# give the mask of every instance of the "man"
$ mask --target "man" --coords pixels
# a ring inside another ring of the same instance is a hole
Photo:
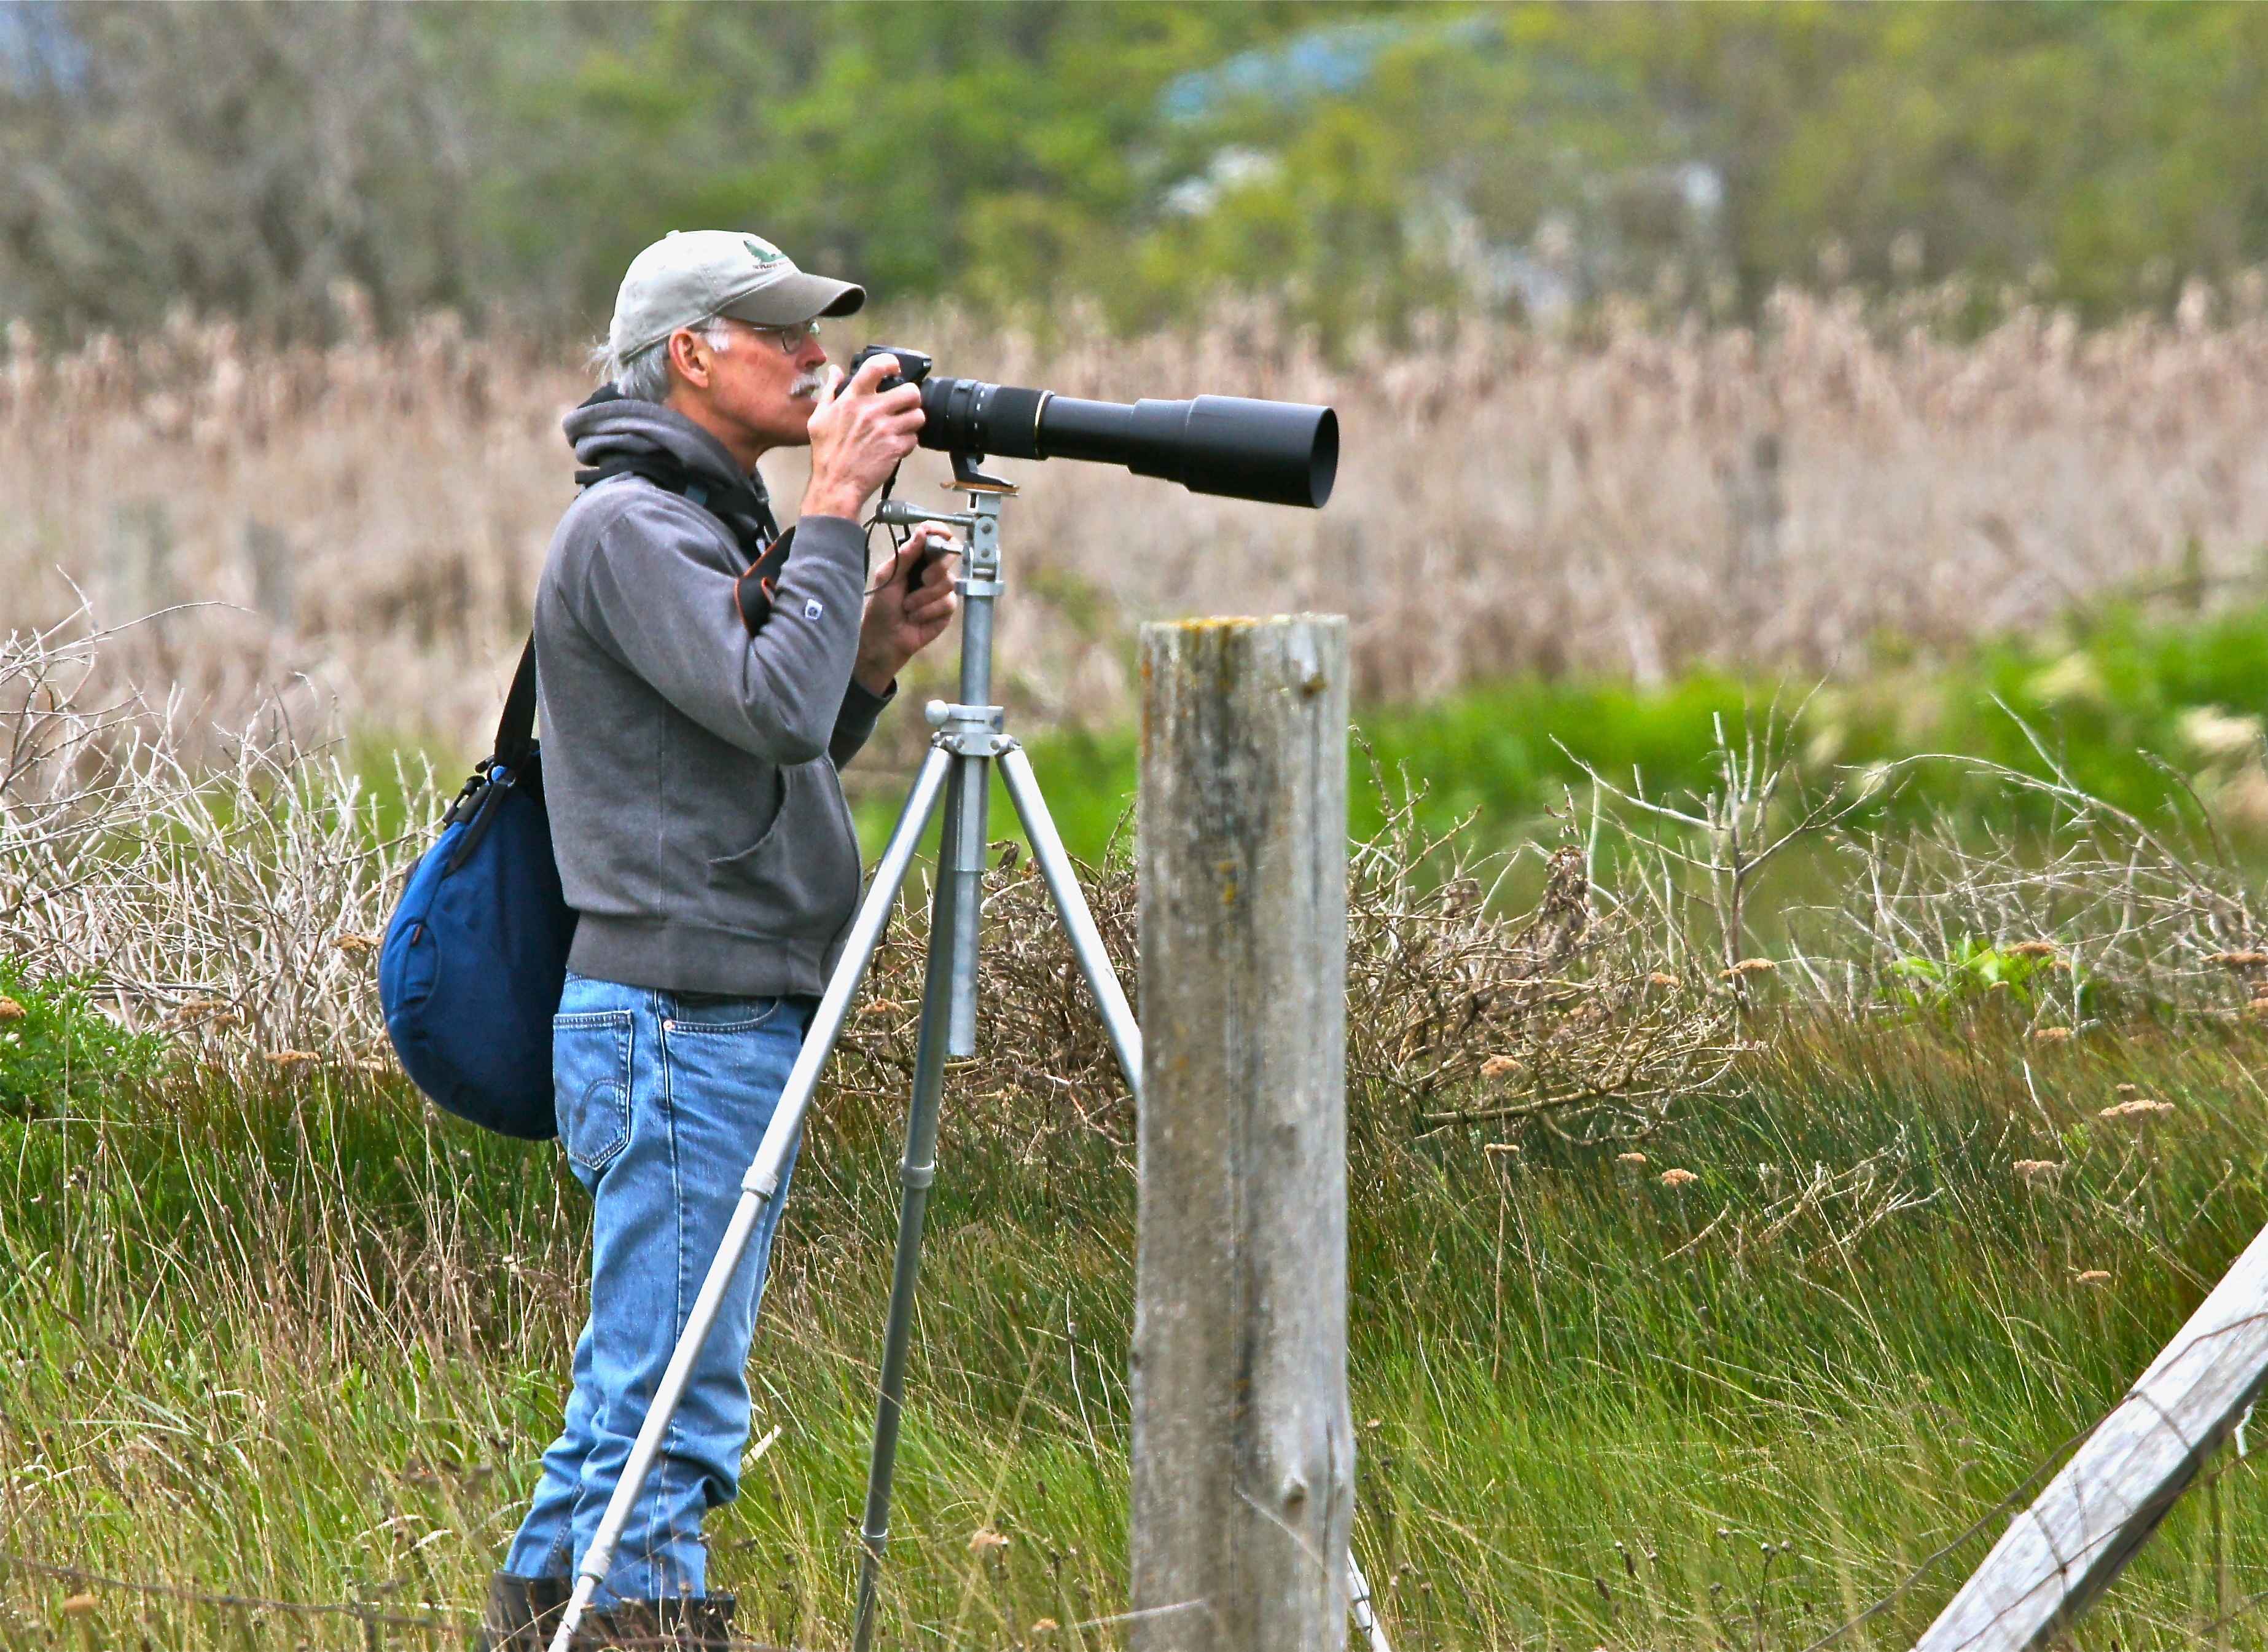
[[[923,414],[912,386],[880,392],[883,360],[845,384],[818,342],[818,320],[858,310],[862,289],[803,272],[762,239],[723,232],[677,232],[638,254],[622,285],[603,358],[611,383],[564,421],[579,460],[609,476],[588,485],[557,527],[539,585],[535,616],[546,793],[563,888],[579,920],[555,1030],[556,1110],[563,1151],[594,1200],[591,1314],[574,1352],[573,1390],[528,1513],[492,1586],[485,1625],[493,1647],[544,1647],[721,1236],[861,893],[859,851],[836,773],[867,738],[904,662],[942,632],[957,608],[951,554],[909,579],[939,527],[925,527],[865,586],[865,502],[914,445]],[[733,1602],[706,1594],[703,1513],[733,1497],[750,1412],[743,1370],[780,1199],[768,1206],[577,1644],[723,1648]],[[813,461],[789,557],[761,590],[750,565],[773,528],[755,463],[770,448],[808,444]]]

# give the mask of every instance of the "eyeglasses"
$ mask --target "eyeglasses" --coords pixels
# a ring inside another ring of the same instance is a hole
[[[797,353],[806,342],[815,340],[821,336],[821,327],[816,319],[784,327],[770,327],[743,322],[737,323],[754,335],[773,342],[784,355],[792,356]]]

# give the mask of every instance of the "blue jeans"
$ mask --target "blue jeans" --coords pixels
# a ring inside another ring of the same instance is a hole
[[[594,1196],[591,1312],[576,1347],[563,1431],[546,1452],[532,1506],[510,1549],[503,1569],[519,1577],[560,1577],[570,1574],[590,1544],[740,1195],[740,1182],[770,1119],[809,1021],[812,999],[727,999],[635,987],[570,974],[554,1029],[558,1133],[575,1175]],[[598,1604],[705,1593],[704,1512],[733,1498],[751,1412],[744,1370],[771,1242],[787,1190],[787,1177],[764,1212],[624,1531]]]

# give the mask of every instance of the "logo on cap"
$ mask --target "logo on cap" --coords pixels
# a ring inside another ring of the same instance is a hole
[[[743,236],[743,241],[751,254],[760,265],[766,265],[781,261],[784,256],[777,249],[753,236]]]

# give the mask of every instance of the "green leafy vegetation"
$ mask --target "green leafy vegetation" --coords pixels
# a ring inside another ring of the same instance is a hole
[[[1898,286],[1960,275],[1981,314],[2000,284],[2103,318],[2139,306],[2170,310],[2187,275],[2223,280],[2268,255],[2268,211],[2253,184],[2268,156],[2268,18],[2249,6],[1329,5],[1278,0],[1267,4],[1022,4],[489,9],[17,7],[0,27],[0,309],[67,328],[152,325],[180,302],[300,334],[357,322],[333,309],[331,283],[356,282],[390,325],[438,304],[504,321],[601,316],[631,253],[671,227],[748,227],[892,299],[946,295],[998,310],[1088,299],[1123,326],[1190,314],[1222,288],[1264,295],[1334,339],[1431,309],[1474,306],[1558,321],[1612,293],[1679,313],[1749,314],[1778,283]],[[357,63],[357,96],[335,95],[338,62]]]
[[[2084,981],[2067,985],[2054,978],[2071,970],[2071,965],[2046,942],[2018,942],[2006,947],[1973,935],[1956,944],[1944,959],[1917,956],[1897,959],[1888,972],[1904,985],[1906,996],[1916,1007],[1950,1012],[1964,1011],[1996,991],[2007,990],[2012,1002],[2029,1013],[2044,1000],[2043,987],[2065,988],[2054,995],[2058,1002],[2073,1004],[2081,1016],[2092,1007],[2092,998]]]
[[[164,1041],[153,1034],[129,1032],[96,1007],[90,982],[65,977],[32,978],[13,961],[0,959],[0,1111],[26,1115],[67,1109],[73,1098],[117,1088],[150,1077],[165,1055]]]

